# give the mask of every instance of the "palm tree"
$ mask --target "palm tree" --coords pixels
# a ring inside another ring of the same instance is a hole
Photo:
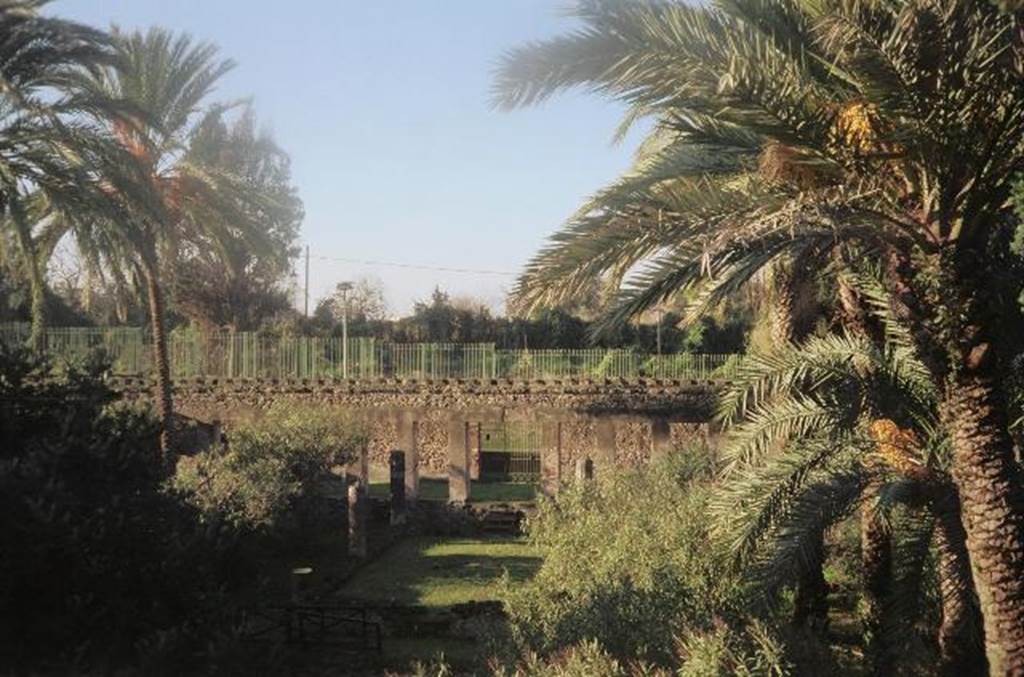
[[[0,199],[0,213],[17,240],[31,291],[32,344],[40,348],[46,319],[45,268],[33,230],[39,215],[38,204],[47,202],[63,204],[69,208],[81,208],[96,195],[88,190],[92,154],[101,141],[86,118],[112,104],[84,96],[68,82],[71,72],[81,68],[94,69],[112,62],[114,55],[106,34],[73,22],[39,15],[47,0],[0,0]]]
[[[984,612],[986,649],[994,673],[1024,671],[1024,478],[1014,456],[1000,374],[1017,352],[1021,310],[1015,304],[1019,283],[1005,272],[1020,264],[1008,253],[1010,177],[1024,167],[1024,41],[1020,16],[1003,13],[985,0],[949,0],[884,4],[829,1],[810,5],[777,0],[721,0],[711,6],[586,0],[575,7],[584,27],[571,35],[529,45],[509,54],[497,75],[498,104],[508,107],[532,104],[559,90],[579,85],[629,104],[629,118],[652,117],[660,141],[629,175],[590,201],[526,270],[516,294],[522,306],[536,305],[571,293],[582,278],[606,275],[621,278],[646,262],[627,282],[609,321],[622,321],[684,290],[694,295],[694,314],[714,305],[770,265],[804,256],[827,262],[824,253],[842,242],[886,263],[886,281],[942,400],[943,424],[953,441],[952,472],[960,497],[973,576]]]
[[[943,674],[976,674],[984,662],[976,606],[955,487],[949,476],[948,439],[942,431],[937,410],[938,397],[926,370],[907,343],[876,344],[862,337],[849,335],[812,338],[800,347],[749,356],[722,400],[722,419],[736,424],[725,450],[727,466],[717,512],[719,529],[734,550],[737,565],[753,567],[755,581],[770,589],[809,556],[817,557],[817,539],[823,530],[860,508],[865,588],[865,637],[875,674],[891,674],[895,664],[897,640],[919,613],[917,581],[923,561],[920,551],[931,540],[936,544],[943,613],[938,635]],[[900,522],[894,515],[899,508],[908,513]],[[908,337],[901,332],[890,338],[900,341]]]
[[[259,245],[255,223],[266,203],[259,191],[225,167],[198,162],[190,149],[192,138],[210,119],[221,116],[226,108],[205,103],[220,79],[233,68],[233,62],[217,58],[217,47],[154,28],[145,33],[124,33],[115,29],[112,36],[119,58],[118,64],[94,72],[81,71],[77,84],[98,98],[128,101],[141,112],[135,119],[108,118],[108,133],[133,157],[130,168],[113,163],[105,165],[104,183],[109,199],[118,207],[119,216],[92,212],[62,214],[67,228],[72,230],[87,261],[137,272],[148,298],[153,339],[157,407],[162,423],[161,448],[166,458],[170,454],[173,408],[162,274],[181,246],[224,247],[246,237],[253,246]]]

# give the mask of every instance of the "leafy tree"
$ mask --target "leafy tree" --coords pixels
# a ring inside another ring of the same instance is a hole
[[[226,239],[219,233],[197,233],[173,268],[175,309],[186,317],[208,327],[229,327],[238,331],[257,328],[263,319],[287,310],[290,303],[281,282],[289,275],[297,249],[296,242],[303,217],[302,204],[292,183],[289,158],[276,144],[267,131],[257,131],[255,113],[247,106],[236,120],[228,122],[220,111],[206,117],[191,135],[185,161],[210,170],[232,174],[256,194],[265,198],[253,214],[249,229],[259,229],[260,248],[254,248],[252,232],[229,232]]]
[[[376,333],[369,329],[370,324],[385,321],[388,311],[382,283],[376,278],[362,277],[354,281],[351,288],[346,291],[338,287],[332,294],[319,302],[314,314],[318,321],[332,326],[341,322],[342,314],[347,311],[350,332]]]
[[[652,116],[656,128],[648,148],[631,172],[587,203],[526,272],[517,295],[528,306],[570,294],[584,279],[642,269],[627,281],[609,321],[622,321],[684,290],[693,293],[692,316],[714,306],[766,268],[800,264],[813,271],[831,271],[834,252],[884,261],[886,284],[942,399],[939,406],[953,449],[951,469],[962,505],[973,577],[984,613],[986,650],[994,673],[1024,670],[1024,482],[1009,433],[1004,375],[1018,352],[1020,261],[1008,248],[1013,226],[1009,213],[1010,178],[1024,165],[1024,39],[1019,17],[982,0],[874,5],[828,2],[811,6],[778,1],[721,2],[710,6],[589,0],[575,5],[583,27],[573,34],[526,46],[510,54],[498,73],[498,104],[509,107],[531,104],[565,88],[580,86],[623,101],[630,107],[628,120]]]

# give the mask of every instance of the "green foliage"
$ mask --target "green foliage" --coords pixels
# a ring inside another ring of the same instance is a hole
[[[704,627],[717,615],[734,611],[740,592],[737,579],[726,574],[709,542],[706,521],[692,518],[707,511],[708,489],[703,483],[709,472],[707,461],[696,454],[681,454],[666,463],[605,478],[595,484],[575,485],[559,495],[557,502],[544,502],[529,523],[530,538],[545,559],[537,575],[525,586],[509,590],[506,603],[515,640],[520,645],[545,654],[588,640],[597,640],[606,651],[621,659],[643,658],[668,662],[674,653],[674,638],[692,629]]]
[[[721,624],[709,631],[689,634],[680,640],[679,651],[684,662],[677,673],[678,677],[702,677],[735,675],[742,677],[764,676],[781,677],[792,673],[794,667],[786,656],[786,646],[762,623],[754,619],[740,632],[733,631]]]
[[[334,477],[331,471],[351,461],[366,440],[363,429],[342,412],[328,408],[297,407],[281,402],[256,421],[239,426],[231,431],[227,450],[214,449],[180,461],[174,485],[194,505],[211,519],[225,519],[233,524],[250,528],[264,528],[272,526],[304,499],[314,499]]]
[[[356,288],[347,292],[349,336],[373,336],[380,340],[400,343],[417,342],[494,343],[500,349],[518,350],[525,349],[535,350],[560,348],[577,349],[591,345],[609,348],[633,348],[641,352],[656,353],[658,331],[653,318],[648,318],[644,323],[624,325],[611,332],[596,334],[593,313],[558,307],[543,307],[525,316],[500,317],[494,315],[485,303],[468,299],[454,299],[440,289],[435,289],[430,298],[416,303],[410,315],[399,319],[385,319],[382,289],[366,278],[356,281]],[[677,327],[680,317],[669,309],[661,319],[661,345],[663,354],[683,352],[733,353],[743,351],[751,322],[750,304],[733,303],[720,314],[707,317],[685,331]],[[340,296],[336,293],[320,301],[308,329],[328,331],[335,336],[341,333]]]
[[[571,301],[597,278],[620,291],[603,324],[613,328],[680,297],[688,301],[684,319],[694,321],[735,296],[740,287],[763,280],[763,271],[802,262],[808,276],[832,276],[837,248],[852,245],[870,257],[894,251],[915,255],[903,282],[923,301],[919,309],[944,335],[937,348],[970,332],[961,309],[940,310],[954,302],[949,285],[970,289],[991,327],[1011,325],[1019,336],[1020,309],[1000,306],[1006,296],[1016,300],[1020,281],[1003,284],[1000,265],[983,250],[1006,221],[1011,181],[1024,162],[1021,72],[1020,14],[1000,13],[993,3],[962,0],[920,4],[719,0],[711,3],[578,1],[568,11],[579,22],[576,30],[512,49],[501,62],[495,78],[495,105],[507,109],[532,105],[576,87],[627,105],[625,128],[643,117],[653,124],[629,172],[585,202],[526,268],[513,294],[513,306],[525,310]],[[940,254],[957,272],[930,290],[923,263]],[[1005,351],[1007,358],[1018,351],[1012,337]]]
[[[205,327],[230,327],[235,330],[255,329],[265,320],[288,311],[290,303],[282,284],[291,272],[291,264],[298,251],[296,243],[303,216],[302,204],[292,183],[289,157],[277,145],[269,132],[257,130],[256,113],[247,105],[236,120],[228,120],[222,110],[216,109],[197,125],[188,142],[186,160],[209,172],[225,172],[259,199],[248,222],[252,231],[245,237],[232,236],[211,238],[208,233],[194,233],[196,246],[177,261],[174,270],[174,299],[176,311]],[[229,223],[238,218],[228,215]]]
[[[230,591],[248,581],[251,570],[240,556],[232,531],[200,524],[196,512],[164,491],[157,444],[157,426],[148,413],[119,405],[98,376],[106,365],[89,363],[58,369],[22,353],[0,352],[0,518],[0,596],[5,610],[0,621],[0,671],[35,673],[41,670],[70,674],[134,663],[151,647],[172,636],[177,647],[173,660],[162,661],[164,674],[197,673],[200,664],[231,631],[225,612]]]
[[[530,539],[545,559],[539,571],[528,583],[509,589],[505,596],[513,642],[522,656],[497,671],[497,675],[559,677],[591,675],[791,675],[798,665],[822,670],[831,663],[814,639],[778,635],[776,618],[753,619],[742,577],[729,568],[726,553],[715,548],[706,515],[715,487],[705,452],[680,452],[647,468],[571,487],[555,500],[543,503],[529,525]]]

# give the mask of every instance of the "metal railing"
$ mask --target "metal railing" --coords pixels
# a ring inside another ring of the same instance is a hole
[[[622,349],[501,350],[491,343],[389,343],[370,338],[348,338],[347,365],[341,338],[259,334],[251,332],[224,332],[208,334],[177,330],[170,334],[168,341],[172,378],[304,379],[347,378],[458,379],[502,379],[533,380],[557,378],[640,378],[713,380],[731,378],[740,362],[741,355],[684,353],[667,355],[654,355]],[[61,359],[82,359],[102,349],[116,375],[142,375],[152,372],[152,350],[149,333],[140,328],[47,328],[45,345],[50,354]],[[0,344],[19,345],[27,343],[31,329],[26,323],[0,324]]]
[[[492,426],[481,426],[479,431],[480,469],[481,481],[524,483],[534,483],[541,477],[541,453],[546,445],[542,428],[535,424],[508,423]]]

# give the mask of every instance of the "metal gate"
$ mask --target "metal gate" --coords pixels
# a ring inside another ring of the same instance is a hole
[[[541,470],[541,451],[545,442],[541,425],[526,423],[507,423],[502,425],[489,426],[485,425],[480,427],[480,480],[486,482],[536,483],[540,480]]]

